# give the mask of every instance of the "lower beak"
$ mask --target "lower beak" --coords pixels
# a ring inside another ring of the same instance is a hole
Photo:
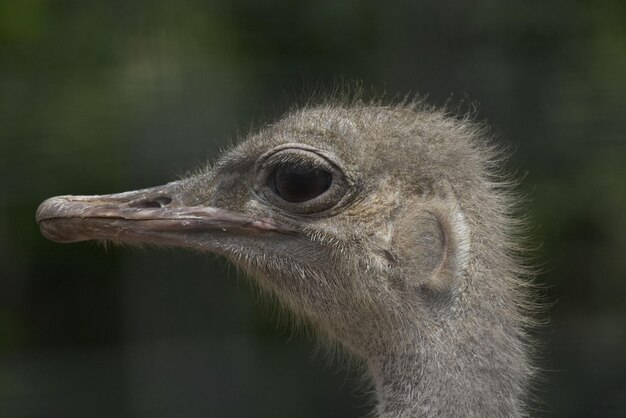
[[[239,235],[279,233],[291,233],[293,230],[271,219],[256,218],[216,208],[199,205],[185,206],[177,196],[181,193],[178,181],[158,187],[116,194],[88,196],[59,196],[48,199],[39,206],[36,217],[43,235],[53,241],[66,243],[88,240],[108,240],[141,243],[150,243],[191,247],[198,246],[198,235],[224,232]]]

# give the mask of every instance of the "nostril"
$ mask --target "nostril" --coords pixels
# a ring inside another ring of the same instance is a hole
[[[161,208],[167,206],[172,202],[171,198],[165,196],[161,196],[151,199],[144,199],[129,203],[130,207],[143,208]]]
[[[154,200],[161,206],[159,207],[164,207],[169,205],[172,201],[172,199],[166,196],[161,196],[155,199]]]

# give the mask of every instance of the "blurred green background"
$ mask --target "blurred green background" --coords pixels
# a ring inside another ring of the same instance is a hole
[[[355,417],[365,415],[372,405],[356,373],[315,355],[312,339],[291,335],[287,326],[277,327],[274,308],[260,300],[222,259],[174,250],[105,248],[92,243],[57,245],[42,238],[34,221],[35,208],[45,198],[60,194],[101,194],[161,184],[200,166],[252,126],[268,121],[317,88],[323,91],[341,79],[355,80],[391,95],[420,92],[433,104],[477,102],[479,119],[489,121],[502,143],[514,150],[509,168],[524,178],[520,190],[528,195],[532,236],[547,300],[552,303],[550,324],[541,330],[543,381],[537,388],[537,416],[565,417],[626,416],[626,4],[623,0],[473,1],[382,2],[378,1],[126,0],[104,1],[0,0],[0,417]]]

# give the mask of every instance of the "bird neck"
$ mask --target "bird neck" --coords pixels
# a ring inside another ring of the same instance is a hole
[[[517,336],[503,331],[502,323],[484,322],[482,328],[477,320],[469,324],[447,323],[425,339],[423,332],[415,336],[414,341],[404,340],[412,349],[390,350],[369,357],[368,364],[374,381],[378,402],[378,417],[383,418],[397,418],[421,416],[487,416],[514,417],[523,415],[521,401],[529,374],[525,352]]]

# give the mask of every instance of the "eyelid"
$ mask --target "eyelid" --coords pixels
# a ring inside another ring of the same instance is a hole
[[[343,172],[340,167],[344,164],[332,153],[306,144],[296,143],[285,143],[270,150],[261,155],[257,161],[257,170],[262,167],[272,159],[272,157],[276,157],[282,155],[284,151],[290,151],[294,153],[301,153],[302,155],[313,154],[317,157],[331,166]]]
[[[259,167],[265,169],[269,167],[275,167],[283,165],[306,166],[319,169],[325,169],[330,171],[336,168],[320,156],[312,156],[307,152],[279,152],[265,159]]]

